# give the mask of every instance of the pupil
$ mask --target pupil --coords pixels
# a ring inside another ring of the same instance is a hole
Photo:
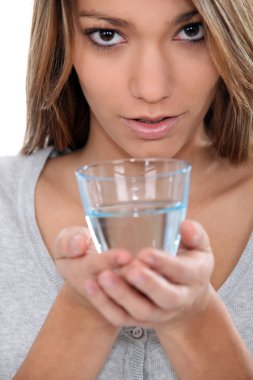
[[[197,35],[199,31],[199,25],[190,25],[192,26],[188,26],[186,29],[186,32],[189,37],[193,37]]]
[[[114,32],[106,30],[104,31],[100,31],[100,38],[104,40],[105,41],[109,41],[113,38],[114,34]]]

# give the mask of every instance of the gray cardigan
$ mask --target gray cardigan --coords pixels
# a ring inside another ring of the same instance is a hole
[[[11,380],[27,354],[50,309],[63,282],[44,244],[36,222],[34,204],[34,192],[38,177],[48,157],[52,152],[52,148],[47,148],[27,157],[21,156],[0,158],[0,380]],[[98,380],[155,380],[175,380],[176,376],[164,354],[161,346],[154,332],[149,329],[143,329],[137,326],[122,329],[104,367],[99,376]],[[220,289],[219,293],[247,347],[253,353],[253,233],[235,269]]]

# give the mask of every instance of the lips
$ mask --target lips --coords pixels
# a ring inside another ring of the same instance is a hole
[[[135,119],[131,119],[123,118],[124,121],[129,130],[135,134],[139,138],[147,140],[154,140],[161,139],[167,136],[171,133],[175,126],[180,116],[165,117],[167,116],[162,116],[155,118],[149,118],[143,117]]]

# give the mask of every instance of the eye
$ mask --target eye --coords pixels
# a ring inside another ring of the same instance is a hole
[[[200,41],[204,39],[204,27],[201,21],[197,23],[195,23],[189,24],[183,27],[177,35],[175,39],[181,41],[190,41],[195,42]]]
[[[125,40],[119,33],[114,30],[108,29],[100,29],[96,28],[96,29],[89,30],[84,33],[88,35],[92,42],[99,46],[104,47],[111,47],[119,44],[125,42]]]

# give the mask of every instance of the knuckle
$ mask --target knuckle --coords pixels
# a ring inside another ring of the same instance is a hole
[[[169,302],[169,306],[171,306],[171,305],[175,308],[179,307],[181,304],[182,298],[179,293],[179,292],[175,290],[170,292],[170,296],[168,302]]]
[[[175,267],[175,271],[174,276],[180,278],[184,279],[187,278],[188,278],[189,272],[189,267],[187,262],[179,262],[177,267]]]
[[[196,274],[197,282],[201,284],[206,283],[210,276],[210,272],[209,268],[204,260],[201,260],[196,268]]]
[[[150,294],[154,293],[155,288],[157,287],[157,283],[151,278],[148,277],[144,275],[143,277],[145,280],[145,293]]]

